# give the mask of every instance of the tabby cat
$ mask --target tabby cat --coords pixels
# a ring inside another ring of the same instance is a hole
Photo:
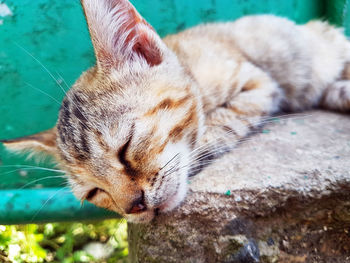
[[[52,129],[27,137],[4,141],[5,146],[14,151],[28,150],[52,155],[67,173],[73,191],[77,198],[117,212],[131,222],[149,222],[160,212],[170,211],[180,204],[186,196],[188,174],[199,167],[198,160],[232,146],[241,139],[264,118],[281,110],[294,111],[306,110],[318,106],[341,111],[350,111],[350,45],[341,30],[332,27],[325,22],[315,21],[300,26],[289,20],[270,15],[248,16],[231,23],[220,23],[201,25],[162,39],[127,0],[81,0],[86,17],[97,61],[96,65],[82,74],[64,98],[56,126]]]

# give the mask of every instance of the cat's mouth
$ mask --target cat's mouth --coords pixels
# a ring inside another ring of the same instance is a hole
[[[171,195],[163,202],[158,206],[157,205],[158,213],[167,212],[168,212],[174,209],[179,206],[184,199],[187,191],[187,184],[185,183],[180,183],[178,189],[177,187],[177,191]]]
[[[177,191],[176,193],[167,198],[161,205],[156,208],[157,210],[158,208],[158,213],[161,212],[167,212],[173,209],[173,208],[178,205],[176,204],[175,203],[178,195]]]

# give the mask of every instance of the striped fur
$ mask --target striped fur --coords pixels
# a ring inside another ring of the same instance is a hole
[[[299,27],[289,20],[272,16],[249,16],[232,23],[223,23],[202,25],[168,37],[162,40],[127,0],[81,0],[83,5],[96,55],[97,65],[81,75],[68,93],[62,104],[57,125],[46,138],[54,138],[51,142],[37,135],[36,145],[47,145],[45,149],[55,155],[61,165],[69,173],[73,192],[78,198],[118,212],[133,222],[148,222],[159,212],[173,210],[186,196],[188,175],[200,167],[196,161],[211,158],[217,153],[230,149],[265,117],[282,110],[297,111],[319,106],[348,112],[350,108],[350,45],[340,30],[334,28],[323,22],[312,22]],[[30,148],[30,142],[21,140],[5,143],[10,148],[23,149]]]

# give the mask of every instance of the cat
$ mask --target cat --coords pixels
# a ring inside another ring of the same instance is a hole
[[[77,198],[117,212],[131,222],[140,223],[150,222],[158,213],[171,211],[183,201],[186,195],[188,175],[199,167],[198,160],[232,147],[260,123],[263,118],[279,111],[300,111],[318,107],[346,112],[350,110],[350,45],[340,29],[336,29],[325,22],[313,21],[300,26],[287,19],[269,15],[246,16],[234,22],[218,23],[201,25],[161,39],[153,29],[127,0],[81,0],[96,57],[96,65],[82,74],[65,96],[60,109],[57,124],[53,129],[30,136],[2,142],[9,150],[41,152],[54,157],[67,174],[73,192]]]

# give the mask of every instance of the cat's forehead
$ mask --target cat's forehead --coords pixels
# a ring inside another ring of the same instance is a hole
[[[169,77],[169,71],[159,67],[148,68],[148,70],[136,69],[132,71],[121,68],[105,72],[100,72],[94,67],[81,75],[81,76],[69,91],[66,96],[62,104],[59,117],[59,127],[67,127],[67,129],[78,131],[86,129],[88,133],[93,128],[94,130],[103,131],[103,135],[112,133],[113,135],[118,136],[120,130],[127,132],[131,124],[138,120],[142,120],[143,125],[136,125],[136,130],[140,131],[141,128],[147,131],[146,127],[153,127],[154,121],[159,122],[161,117],[160,112],[167,110],[167,120],[177,112],[176,116],[183,116],[178,111],[182,107],[174,107],[177,105],[181,106],[184,103],[175,103],[184,101],[186,105],[190,98],[188,89],[189,83],[183,80],[179,81],[176,77],[175,80]],[[175,112],[170,113],[171,109]],[[155,114],[146,114],[151,112]]]
[[[59,118],[59,124],[64,126],[82,130],[93,131],[93,130],[105,132],[107,130],[115,133],[116,128],[125,128],[126,124],[131,123],[137,114],[135,111],[135,105],[126,98],[125,97],[115,93],[105,94],[96,94],[87,92],[83,92],[80,90],[76,90],[69,92],[63,101],[60,111]]]
[[[160,77],[162,71],[162,67],[152,68],[148,67],[147,65],[131,63],[127,63],[117,67],[113,67],[108,69],[101,69],[96,66],[91,68],[82,74],[76,82],[74,86],[75,89],[93,91],[97,92],[102,91],[108,91],[117,89],[121,90],[121,89],[125,90],[132,86],[148,85],[150,80],[153,81]]]
[[[121,87],[120,82],[111,80],[111,78],[106,78],[97,82],[96,80],[90,80],[86,81],[86,76],[77,82],[67,94],[62,103],[58,121],[58,132],[62,143],[70,142],[74,147],[74,140],[81,141],[82,136],[88,137],[92,140],[103,138],[107,140],[107,144],[111,145],[110,141],[116,141],[128,134],[137,119],[141,119],[144,114],[157,100],[151,98],[150,92],[142,92],[142,87],[134,84],[134,88],[129,88]],[[101,84],[106,87],[101,89]]]
[[[85,107],[85,111],[101,111],[101,113],[106,113],[110,112],[119,113],[116,115],[122,115],[130,111],[135,106],[134,103],[138,94],[137,90],[146,83],[145,78],[141,79],[138,75],[130,76],[130,74],[117,75],[113,71],[107,72],[99,72],[95,67],[82,74],[67,94],[65,101],[73,104],[78,107]],[[142,86],[138,84],[142,82]]]
[[[121,115],[129,113],[131,110],[140,111],[146,110],[165,98],[183,96],[190,91],[184,89],[182,86],[188,86],[188,84],[184,79],[172,78],[177,75],[172,71],[171,77],[169,77],[169,69],[161,67],[153,68],[133,67],[131,72],[129,67],[122,67],[117,69],[113,69],[107,72],[99,72],[95,67],[82,74],[69,92],[67,99],[76,104],[87,105],[93,110],[105,108],[105,111],[117,111]]]
[[[129,106],[124,104],[119,104],[113,105],[113,103],[108,104],[98,103],[99,100],[89,97],[86,93],[78,92],[69,92],[64,100],[61,107],[57,124],[58,137],[58,145],[61,151],[62,157],[70,163],[74,163],[76,159],[86,164],[97,158],[101,158],[106,151],[118,149],[120,145],[127,137],[130,132],[133,122],[132,114],[130,114],[131,110]]]

